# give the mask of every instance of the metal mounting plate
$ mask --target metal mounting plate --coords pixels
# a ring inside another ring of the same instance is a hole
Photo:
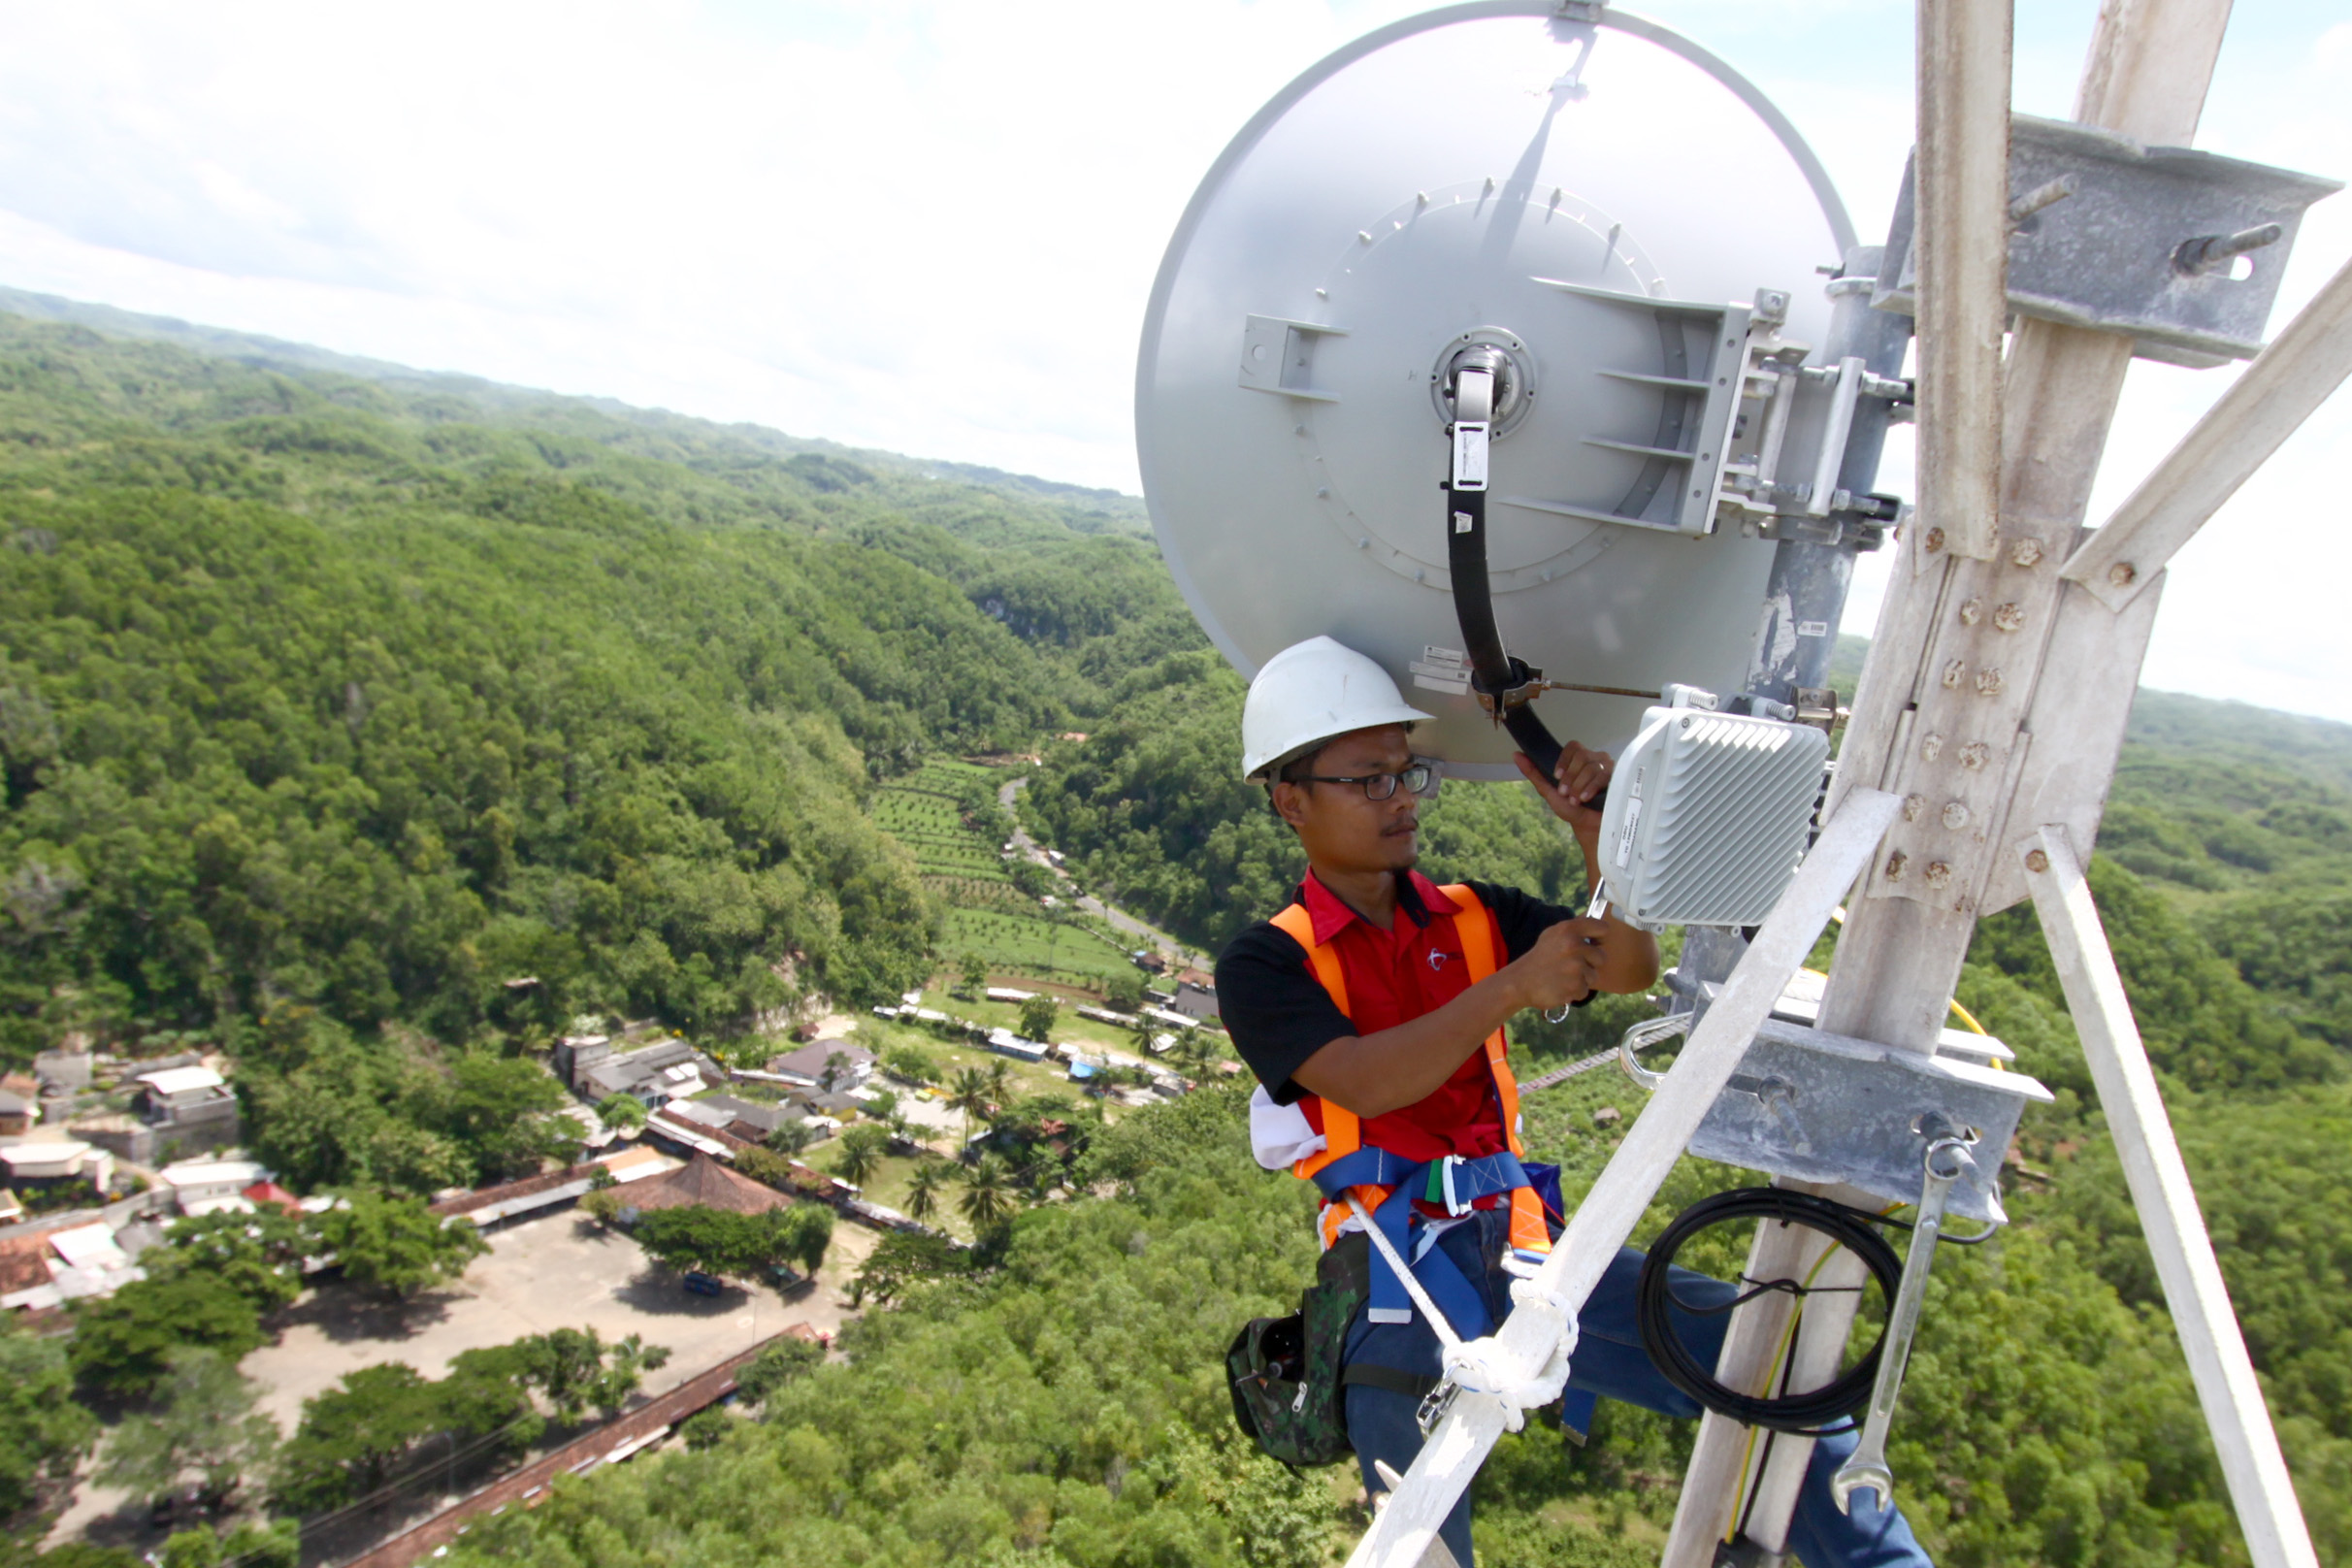
[[[2180,147],[2153,147],[2084,125],[2019,115],[2012,119],[2009,180],[2013,198],[2070,181],[2073,191],[2020,219],[2010,233],[2007,299],[2017,314],[2134,336],[2139,357],[2207,368],[2257,354],[2303,209],[2341,188],[2341,182]],[[1873,305],[1911,314],[1917,284],[1913,246],[1915,169],[1907,168]],[[2193,276],[2173,264],[2181,243],[2278,223],[2281,239],[2241,258],[2245,277],[2233,277],[2230,267]]]
[[[1804,1182],[1846,1182],[1894,1201],[1916,1200],[1923,1141],[1912,1128],[1919,1116],[1932,1111],[1979,1134],[1976,1163],[1952,1189],[1949,1211],[1980,1222],[2007,1222],[1997,1186],[2001,1160],[2027,1102],[2049,1103],[2052,1094],[2032,1076],[1941,1056],[1934,1057],[1769,1019],[1746,1055],[1730,1088],[1717,1099],[1688,1146],[1690,1155]]]

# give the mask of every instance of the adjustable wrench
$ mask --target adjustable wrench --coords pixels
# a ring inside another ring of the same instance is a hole
[[[1850,1496],[1857,1488],[1872,1488],[1881,1509],[1892,1501],[1893,1479],[1883,1454],[1951,1186],[1974,1162],[1963,1137],[1942,1135],[1930,1143],[1923,1158],[1924,1179],[1913,1234],[1889,1317],[1859,1448],[1831,1477],[1831,1491],[1842,1511],[1850,1513]]]

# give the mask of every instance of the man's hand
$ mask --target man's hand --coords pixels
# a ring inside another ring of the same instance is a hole
[[[1514,753],[1514,761],[1555,816],[1568,824],[1582,842],[1597,836],[1602,812],[1587,803],[1606,789],[1615,766],[1611,756],[1572,741],[1562,749],[1555,778],[1547,780],[1539,768],[1522,753]]]
[[[1586,918],[1562,922],[1544,929],[1533,947],[1507,967],[1528,1008],[1554,1009],[1583,999],[1594,990],[1606,951],[1600,944],[1607,931],[1604,921]]]

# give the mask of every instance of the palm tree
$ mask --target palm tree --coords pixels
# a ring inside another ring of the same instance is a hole
[[[862,1187],[877,1168],[889,1136],[882,1127],[864,1123],[846,1130],[842,1135],[835,1160],[835,1174],[853,1185]]]
[[[988,1078],[977,1068],[965,1067],[958,1072],[951,1086],[950,1106],[963,1114],[964,1141],[969,1142],[971,1121],[976,1115],[984,1119],[990,1114],[992,1099]]]
[[[1189,1077],[1196,1078],[1203,1075],[1217,1053],[1205,1030],[1197,1029],[1181,1030],[1170,1051]]]
[[[993,1155],[986,1155],[964,1173],[964,1192],[957,1205],[977,1233],[993,1229],[1009,1219],[1016,1207],[1010,1179],[1002,1160]]]
[[[1008,1063],[1000,1059],[990,1064],[987,1077],[990,1096],[1000,1107],[1009,1102],[1011,1097],[1011,1071]]]
[[[918,1221],[927,1221],[938,1210],[941,1192],[952,1178],[953,1168],[944,1161],[934,1159],[924,1159],[911,1173],[905,1205],[908,1216]]]

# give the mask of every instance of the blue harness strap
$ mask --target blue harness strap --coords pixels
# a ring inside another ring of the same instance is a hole
[[[1368,1185],[1388,1187],[1391,1192],[1370,1216],[1398,1256],[1410,1260],[1413,1273],[1449,1321],[1457,1337],[1467,1340],[1485,1336],[1494,1325],[1484,1299],[1442,1249],[1431,1247],[1419,1259],[1413,1257],[1410,1234],[1418,1201],[1441,1202],[1451,1214],[1467,1214],[1478,1199],[1502,1194],[1532,1184],[1517,1157],[1506,1151],[1480,1158],[1416,1162],[1375,1147],[1364,1147],[1319,1169],[1312,1178],[1328,1199],[1342,1202],[1349,1189]],[[1372,1250],[1368,1318],[1375,1323],[1409,1323],[1412,1319],[1411,1296],[1378,1249]]]

